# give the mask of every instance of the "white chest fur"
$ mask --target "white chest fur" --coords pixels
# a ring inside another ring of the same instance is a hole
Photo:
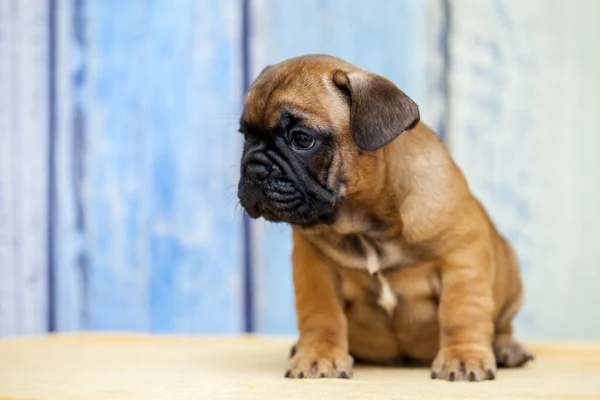
[[[384,276],[381,268],[381,264],[376,249],[368,243],[364,236],[359,236],[363,248],[366,256],[366,268],[371,275],[375,275],[378,279],[380,284],[380,290],[378,300],[378,304],[385,309],[388,314],[391,315],[397,305],[397,298],[392,289],[388,281]]]

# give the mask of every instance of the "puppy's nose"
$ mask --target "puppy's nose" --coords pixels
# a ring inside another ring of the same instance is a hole
[[[248,179],[255,182],[262,182],[266,179],[268,175],[268,171],[265,165],[254,163],[250,163],[246,168],[245,173]]]

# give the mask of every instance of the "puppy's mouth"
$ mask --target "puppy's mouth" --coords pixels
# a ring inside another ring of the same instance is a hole
[[[274,179],[268,179],[259,184],[243,177],[240,181],[239,196],[241,204],[251,218],[263,218],[272,222],[283,222],[303,226],[328,223],[333,221],[334,209],[331,201],[325,202],[314,198],[290,181]]]
[[[304,203],[302,200],[302,196],[299,191],[296,190],[291,182],[286,182],[276,181],[272,184],[268,185],[265,189],[265,197],[264,208],[274,214],[293,214],[298,212],[303,207]]]
[[[324,206],[323,204],[317,204],[311,199],[304,196],[298,191],[292,192],[270,191],[265,190],[263,200],[257,202],[254,207],[250,207],[246,208],[249,215],[254,218],[261,217],[272,222],[283,222],[295,225],[306,226],[331,222],[333,219],[333,207]]]

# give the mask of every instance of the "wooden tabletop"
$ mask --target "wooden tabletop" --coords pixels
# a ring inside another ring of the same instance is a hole
[[[0,400],[45,400],[192,399],[197,400],[220,399],[345,399],[459,399],[474,398],[497,399],[600,399],[600,343],[541,343],[530,345],[537,357],[534,363],[524,369],[500,370],[495,381],[479,383],[431,381],[428,369],[357,367],[353,380],[292,380],[283,378],[287,356],[293,339],[262,337],[167,337],[132,335],[98,335],[94,334],[10,339],[0,340]]]

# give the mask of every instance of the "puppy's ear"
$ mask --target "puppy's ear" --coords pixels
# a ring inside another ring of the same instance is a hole
[[[378,75],[364,72],[352,72],[347,74],[341,71],[336,71],[333,75],[333,81],[348,96],[350,104],[350,130],[354,141],[361,149],[371,151],[378,150],[391,142],[403,132],[414,127],[420,119],[419,109],[415,102],[390,81]]]

